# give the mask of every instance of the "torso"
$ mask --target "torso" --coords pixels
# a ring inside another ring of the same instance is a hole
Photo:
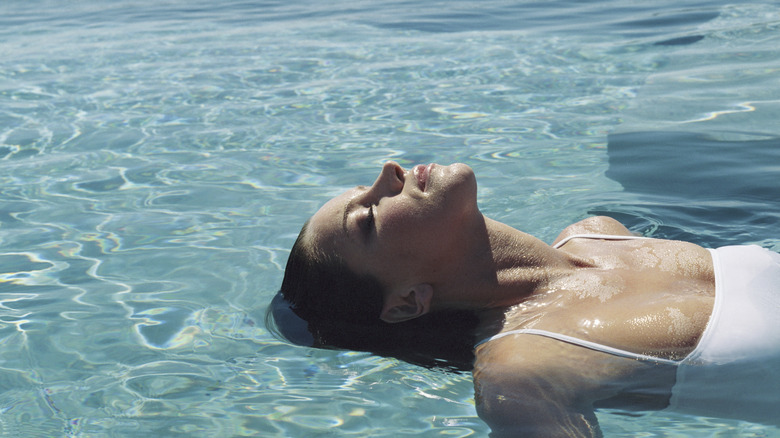
[[[711,257],[707,250],[696,245],[684,242],[649,239],[635,240],[598,240],[579,238],[568,242],[560,248],[586,261],[589,264],[547,286],[547,290],[518,305],[506,314],[505,330],[520,328],[536,328],[563,333],[622,349],[665,358],[682,358],[694,348],[708,321],[714,302],[714,278]]]
[[[605,240],[577,238],[566,242],[560,249],[581,260],[582,266],[549,284],[545,289],[507,311],[502,332],[523,328],[534,328],[563,334],[632,352],[669,359],[681,359],[694,349],[706,326],[713,307],[715,290],[712,260],[708,250],[686,242],[650,239],[634,240]],[[487,366],[501,364],[507,369],[515,369],[526,381],[550,379],[576,392],[590,392],[589,398],[596,404],[634,405],[640,409],[659,409],[664,408],[674,382],[674,367],[653,365],[610,355],[538,336],[514,335],[490,342],[476,350],[475,385],[479,388],[480,371]],[[528,371],[546,369],[537,377],[527,377]]]

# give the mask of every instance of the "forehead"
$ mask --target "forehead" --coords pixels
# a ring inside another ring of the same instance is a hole
[[[309,222],[308,233],[310,242],[316,247],[323,249],[337,243],[343,236],[343,230],[342,226],[347,205],[359,194],[358,188],[353,188],[331,199],[322,206],[311,218]]]

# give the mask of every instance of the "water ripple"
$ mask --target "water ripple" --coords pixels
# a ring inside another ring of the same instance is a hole
[[[480,14],[465,13],[474,5],[455,1],[446,15],[434,5],[361,0],[340,6],[310,2],[154,2],[74,4],[64,9],[50,0],[9,3],[0,19],[0,355],[0,434],[11,436],[243,436],[485,436],[487,427],[476,418],[470,378],[433,373],[370,354],[301,349],[274,339],[261,324],[266,304],[278,287],[288,252],[303,221],[330,197],[355,184],[371,183],[383,161],[394,158],[403,165],[461,161],[472,165],[480,176],[479,202],[485,213],[551,241],[561,228],[624,191],[607,177],[606,135],[617,130],[680,128],[708,132],[741,130],[776,137],[778,7],[764,2],[701,7],[699,2],[625,5],[615,2],[528,4],[484,3]],[[630,213],[648,227],[661,227],[648,212],[663,202],[633,204]],[[665,417],[654,417],[639,425],[685,434],[691,431]],[[741,237],[777,247],[776,236],[764,236],[756,224],[740,228]],[[611,430],[639,432],[616,414],[605,413],[602,424]],[[718,208],[695,199],[698,208]]]

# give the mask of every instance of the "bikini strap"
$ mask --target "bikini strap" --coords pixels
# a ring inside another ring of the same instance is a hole
[[[476,344],[475,348],[487,342],[511,335],[518,334],[528,334],[542,336],[554,339],[571,344],[620,357],[643,361],[672,365],[678,365],[680,361],[661,358],[632,352],[611,347],[589,341],[558,333],[537,329],[518,329],[501,333],[485,339]]]
[[[651,238],[643,236],[627,235],[618,235],[596,234],[573,234],[575,235],[570,235],[553,245],[553,248],[558,249],[566,243],[573,239],[578,238],[598,239],[609,240],[628,240],[647,239]]]

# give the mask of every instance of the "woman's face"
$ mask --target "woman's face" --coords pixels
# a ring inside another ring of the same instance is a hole
[[[311,218],[308,229],[309,244],[323,252],[339,254],[351,269],[358,273],[374,275],[385,287],[393,287],[394,283],[408,281],[427,282],[426,276],[433,277],[452,258],[462,253],[463,237],[476,218],[481,218],[476,201],[476,181],[472,169],[463,163],[446,166],[432,164],[427,166],[419,165],[407,171],[394,162],[387,162],[372,187],[358,186],[329,201]]]

